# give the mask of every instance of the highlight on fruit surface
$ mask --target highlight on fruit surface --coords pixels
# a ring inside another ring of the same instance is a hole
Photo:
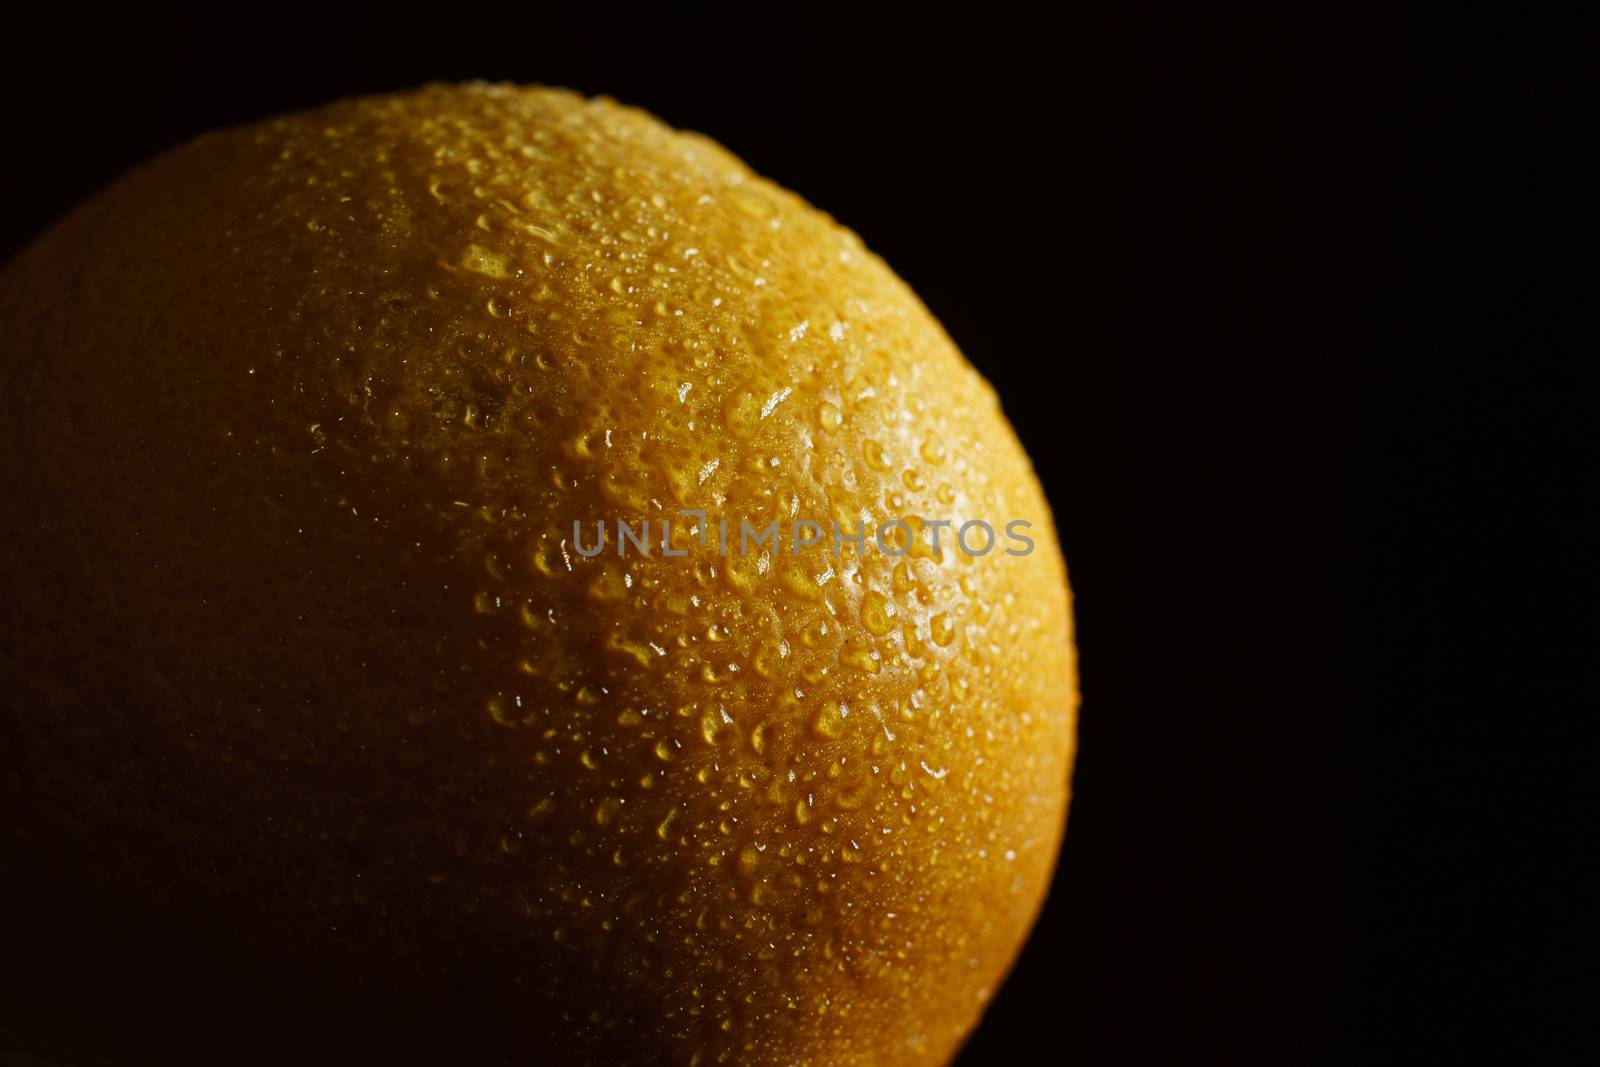
[[[1077,692],[1065,571],[1042,491],[993,394],[907,287],[852,234],[711,143],[615,103],[551,89],[474,84],[363,98],[202,137],[129,172],[26,248],[0,276],[0,652],[7,955],[0,983],[0,1049],[21,1062],[273,1062],[310,1046],[358,1061],[560,1064],[940,1064],[952,1058],[1007,972],[1048,890],[1066,813]]]

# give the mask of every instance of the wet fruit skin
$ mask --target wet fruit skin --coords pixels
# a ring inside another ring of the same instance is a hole
[[[131,172],[21,253],[0,281],[0,657],[7,906],[53,932],[8,966],[5,1032],[14,1047],[136,1049],[170,1031],[235,1060],[314,1023],[398,1062],[431,1042],[504,1063],[940,1064],[955,1054],[1017,953],[1048,887],[1065,818],[1077,698],[1066,578],[1045,500],[994,396],[908,289],[857,238],[701,137],[673,131],[639,111],[554,90],[475,85],[361,99],[198,139]],[[696,546],[681,508],[746,521],[1030,520],[1034,552],[889,556],[871,544],[726,558]],[[670,518],[684,558],[571,552],[572,523]],[[141,1028],[114,1004],[171,995],[230,1021]],[[21,969],[42,960],[60,981],[35,987]],[[62,993],[104,979],[98,999]]]

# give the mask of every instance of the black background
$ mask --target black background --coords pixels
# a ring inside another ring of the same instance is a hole
[[[1531,244],[1520,257],[1485,257],[1485,242],[1568,225],[1555,200],[1501,191],[1484,176],[1514,152],[1540,175],[1565,173],[1567,73],[1534,55],[1558,30],[1454,39],[1432,26],[1360,23],[1351,16],[1075,15],[1062,21],[977,8],[939,25],[926,13],[870,27],[859,10],[800,9],[638,16],[626,8],[488,15],[446,5],[426,12],[202,17],[160,25],[143,9],[110,22],[79,14],[11,33],[1,246],[7,253],[132,163],[202,130],[358,93],[468,77],[542,82],[609,94],[712,137],[853,228],[915,288],[1000,394],[1055,507],[1075,587],[1084,697],[1075,798],[1062,864],[1035,936],[959,1062],[1404,1063],[1425,1047],[1456,1063],[1493,1053],[1556,1059],[1586,1030],[1584,988],[1557,977],[1593,932],[1593,867],[1571,814],[1592,790],[1593,738],[1581,727],[1593,678],[1594,570],[1582,524],[1594,516],[1592,448],[1577,345],[1541,313],[1569,295],[1533,280]],[[1466,85],[1519,49],[1544,69],[1530,80],[1501,76],[1540,104]]]

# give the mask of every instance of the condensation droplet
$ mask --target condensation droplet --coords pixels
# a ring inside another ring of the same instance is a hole
[[[463,253],[460,263],[463,269],[494,278],[504,280],[514,278],[516,273],[515,263],[511,256],[476,245],[469,245]]]
[[[494,694],[487,698],[485,702],[486,710],[494,721],[503,726],[517,726],[516,711],[514,700],[502,694]]]
[[[862,600],[860,613],[863,626],[874,636],[884,636],[893,629],[895,609],[893,603],[877,591],[867,591]]]
[[[740,853],[737,862],[737,869],[740,875],[747,878],[753,877],[759,865],[760,859],[760,854],[754,846],[746,846]]]
[[[656,835],[664,841],[672,839],[672,827],[678,814],[678,809],[674,808],[669,810],[656,828]]]
[[[545,797],[534,803],[528,810],[528,818],[533,821],[541,821],[552,813],[556,807],[556,803],[551,797]]]
[[[715,712],[707,712],[701,716],[700,724],[702,736],[709,745],[717,745],[721,739],[727,724],[724,720],[724,716]]]
[[[830,701],[822,705],[813,722],[814,733],[819,737],[825,739],[837,739],[843,733],[847,712],[844,706],[838,703]]]

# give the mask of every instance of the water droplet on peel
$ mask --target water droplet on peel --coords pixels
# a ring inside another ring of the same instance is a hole
[[[754,846],[746,846],[740,853],[737,862],[737,869],[740,875],[747,878],[753,877],[759,865],[760,859],[760,854]]]
[[[702,736],[707,743],[714,746],[718,744],[726,727],[723,716],[715,712],[708,712],[701,716],[700,724]]]
[[[669,840],[672,836],[672,828],[678,814],[678,809],[674,808],[669,810],[656,828],[656,835],[663,840]]]
[[[777,676],[783,654],[778,643],[770,641],[759,647],[752,658],[751,665],[755,672],[763,678],[772,679]]]
[[[910,590],[915,584],[915,576],[908,561],[903,560],[894,567],[892,578],[896,590],[903,593]]]
[[[463,269],[497,279],[504,280],[514,278],[516,274],[515,262],[511,256],[476,245],[469,245],[462,254],[460,264]]]
[[[875,649],[863,648],[857,648],[849,651],[842,651],[839,656],[841,665],[870,674],[877,674],[881,669],[881,661],[879,653]]]
[[[503,726],[517,726],[516,708],[513,700],[502,694],[494,694],[487,698],[485,702],[486,709],[493,721]]]
[[[837,739],[843,732],[847,713],[842,705],[830,701],[823,704],[813,722],[813,731],[820,739]]]
[[[867,439],[863,445],[863,453],[868,466],[875,471],[882,472],[889,470],[889,463],[885,453],[880,443],[873,439]]]
[[[763,195],[752,188],[738,189],[730,198],[738,209],[749,216],[759,219],[765,219],[771,216],[775,209],[773,203]]]
[[[555,810],[556,804],[552,798],[545,797],[534,803],[529,809],[527,815],[530,820],[539,821],[545,818]]]
[[[866,592],[862,600],[860,613],[863,626],[874,636],[884,636],[893,629],[895,609],[893,603],[876,590]]]

